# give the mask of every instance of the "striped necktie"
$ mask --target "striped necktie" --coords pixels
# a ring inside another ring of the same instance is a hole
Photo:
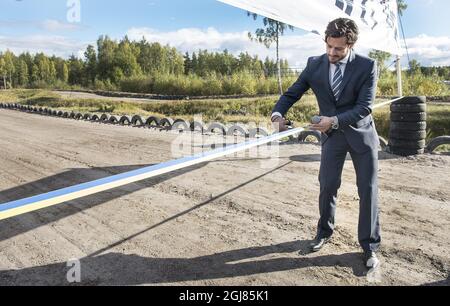
[[[332,86],[332,90],[336,101],[338,100],[341,93],[342,87],[343,76],[341,68],[342,63],[339,62],[335,64],[336,68],[336,70],[333,77]]]

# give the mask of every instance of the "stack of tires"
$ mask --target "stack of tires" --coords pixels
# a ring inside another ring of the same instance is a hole
[[[422,154],[424,153],[426,145],[426,121],[427,117],[426,108],[426,97],[405,97],[400,100],[395,102],[391,106],[391,119],[388,151],[393,154],[403,156],[408,156]]]

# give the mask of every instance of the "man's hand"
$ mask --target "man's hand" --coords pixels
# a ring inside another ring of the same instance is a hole
[[[281,133],[288,130],[287,125],[286,127],[287,122],[285,119],[279,116],[274,116],[272,119],[272,124],[275,130]]]
[[[331,130],[332,129],[333,121],[334,123],[333,118],[329,117],[321,117],[321,119],[320,123],[311,125],[308,127],[312,130],[316,130],[322,132],[320,133],[325,133]]]

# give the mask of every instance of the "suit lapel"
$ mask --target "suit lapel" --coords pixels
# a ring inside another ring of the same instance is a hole
[[[346,66],[344,74],[343,82],[341,90],[341,94],[343,92],[351,77],[353,73],[355,66],[355,54],[353,50],[352,50],[350,55],[349,60]],[[341,99],[342,95],[340,95],[339,100]]]
[[[324,81],[324,84],[326,84],[326,87],[332,101],[336,101],[335,100],[330,83],[330,64],[328,58],[329,57],[325,54],[323,57],[322,61],[321,76]]]

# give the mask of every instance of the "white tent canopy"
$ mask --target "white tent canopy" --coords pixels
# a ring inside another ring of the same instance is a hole
[[[219,1],[296,27],[322,35],[325,31],[327,24],[332,20],[339,17],[345,17],[353,19],[358,25],[360,30],[360,36],[358,44],[367,48],[381,50],[397,55],[402,55],[402,50],[400,43],[398,24],[398,9],[396,0],[282,0],[217,0]]]

